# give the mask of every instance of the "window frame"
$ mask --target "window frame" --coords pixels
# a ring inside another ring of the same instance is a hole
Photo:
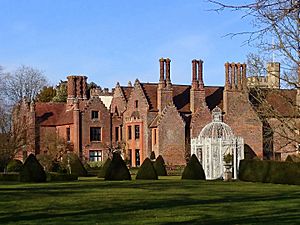
[[[103,151],[101,150],[89,150],[89,161],[92,162],[96,162],[103,161]],[[91,153],[95,153],[96,154],[91,154]],[[96,160],[91,160],[91,159],[95,159]]]
[[[90,127],[90,142],[101,142],[102,140],[102,128],[100,127]],[[96,132],[96,129],[99,129],[99,132]],[[96,136],[97,135],[98,138],[95,138]]]
[[[96,110],[92,110],[91,113],[91,119],[94,120],[99,120],[99,111]],[[95,116],[96,115],[98,116]]]
[[[129,125],[127,127],[127,138],[128,140],[132,140],[132,127],[133,126]]]
[[[140,139],[140,125],[134,125],[134,134],[135,136],[134,135],[135,140]]]

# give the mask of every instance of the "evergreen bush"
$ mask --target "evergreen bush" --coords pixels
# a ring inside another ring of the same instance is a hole
[[[182,179],[202,180],[204,180],[206,179],[204,171],[202,166],[199,161],[195,155],[196,154],[193,154],[184,170],[182,174]]]
[[[158,176],[167,176],[167,173],[164,160],[162,156],[160,155],[159,155],[153,165],[156,172]]]
[[[25,182],[46,182],[46,174],[43,168],[36,158],[33,154],[30,154],[27,158],[25,162],[22,170],[20,173],[20,181]]]
[[[6,172],[19,172],[21,171],[23,167],[23,163],[19,160],[15,159],[12,160],[8,162],[10,163],[8,163],[6,168]]]
[[[253,160],[241,160],[240,162],[239,179],[244,181],[257,182],[273,183],[282,184],[300,184],[300,163],[294,162],[272,161],[267,160],[263,161]]]
[[[77,155],[73,153],[68,153],[63,156],[62,165],[61,163],[62,170],[66,170],[67,172],[78,176],[86,176],[88,175],[87,171],[83,165],[81,161]],[[68,162],[69,160],[69,164],[68,166]]]
[[[300,162],[300,155],[296,154],[298,155],[288,155],[285,161],[290,162]]]
[[[129,170],[126,165],[119,153],[113,153],[113,158],[107,169],[105,176],[105,180],[131,180],[131,176]]]
[[[47,180],[50,181],[73,181],[78,180],[78,176],[73,174],[67,174],[52,172],[51,172],[46,175],[48,175]]]
[[[158,176],[150,159],[148,158],[146,158],[139,169],[136,177],[137,181],[138,179],[149,180],[157,180],[158,178]]]
[[[155,160],[156,156],[155,157],[155,152],[153,150],[150,155],[150,160],[153,161]]]
[[[19,182],[20,180],[20,174],[17,172],[11,172],[7,173],[0,173],[0,181],[8,181]]]
[[[108,168],[112,160],[109,158],[108,158],[102,166],[97,176],[99,178],[105,178],[105,175]]]

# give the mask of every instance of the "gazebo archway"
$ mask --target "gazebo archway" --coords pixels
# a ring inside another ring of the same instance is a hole
[[[243,138],[234,136],[231,128],[226,123],[222,122],[222,113],[221,108],[217,107],[212,110],[212,122],[208,124],[203,128],[198,137],[191,140],[191,153],[196,155],[203,167],[207,179],[217,179],[224,178],[225,168],[224,156],[228,154],[232,155],[232,168],[233,178],[237,180],[238,169],[239,165],[239,161],[244,158],[244,142]]]

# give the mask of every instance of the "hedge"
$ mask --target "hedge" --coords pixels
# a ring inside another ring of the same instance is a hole
[[[46,182],[46,174],[43,168],[36,158],[33,154],[30,154],[26,160],[23,167],[22,171],[20,173],[20,181],[25,182]]]
[[[131,180],[131,176],[129,171],[124,161],[120,155],[119,153],[113,153],[113,158],[107,169],[105,176],[105,180]]]
[[[6,167],[6,171],[9,172],[20,172],[23,168],[23,164],[20,160],[14,159],[10,161],[9,162]]]
[[[162,156],[160,155],[159,155],[153,165],[156,172],[158,176],[167,176],[167,173],[164,160]]]
[[[139,169],[136,178],[137,180],[141,179],[142,180],[157,180],[158,178],[158,176],[156,172],[150,159],[148,158],[146,158]]]
[[[78,180],[78,176],[73,174],[67,174],[52,172],[51,172],[47,174],[47,181],[73,181]]]
[[[195,155],[196,154],[193,154],[184,170],[182,174],[182,179],[202,180],[204,180],[206,179],[204,171],[202,166],[199,161]]]
[[[288,162],[263,160],[265,161],[251,160],[241,160],[239,170],[239,179],[243,181],[258,182],[266,183],[287,184],[300,184],[300,163]]]
[[[69,166],[71,167],[71,174],[73,174],[79,176],[87,176],[88,174],[87,170],[86,170],[78,156],[74,153],[68,153],[64,155],[63,158],[61,165],[61,167],[69,173],[70,171],[70,170]],[[71,165],[68,165],[68,159],[70,164]]]
[[[97,176],[99,178],[104,178],[107,170],[112,160],[109,158],[107,158],[107,159],[101,168]]]
[[[19,182],[20,180],[20,174],[16,172],[11,172],[7,173],[0,173],[0,181],[10,181]]]

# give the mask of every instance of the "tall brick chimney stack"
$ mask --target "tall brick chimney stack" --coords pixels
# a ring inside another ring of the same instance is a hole
[[[192,59],[192,85],[190,93],[190,109],[193,114],[199,109],[203,109],[206,107],[207,107],[205,99],[205,94],[203,78],[203,61],[194,59],[193,61]]]
[[[171,60],[169,58],[163,59],[165,58],[161,58],[160,60],[159,58],[160,68],[160,75],[158,87],[157,92],[157,102],[159,113],[161,113],[167,104],[173,101],[173,91],[170,74],[170,64]]]
[[[203,62],[204,61],[200,60],[198,62],[198,78],[199,88],[200,90],[204,90],[203,74]]]
[[[247,87],[246,68],[246,64],[236,63],[230,63],[226,62],[225,65],[225,83],[224,98],[223,96],[224,102],[224,111],[227,112],[228,108],[228,93],[235,92],[239,93],[246,92],[247,92]]]
[[[170,70],[170,63],[171,61],[168,57],[165,61],[166,69],[166,84],[167,88],[170,88],[171,86]]]
[[[159,60],[160,66],[160,73],[159,84],[159,88],[164,88],[165,86],[165,80],[164,76],[165,72],[165,64],[164,60],[165,62],[164,58],[160,58]]]
[[[79,100],[86,100],[87,98],[86,91],[87,93],[87,77],[85,76],[76,76],[72,75],[67,77],[68,80],[67,85],[67,90],[68,94],[67,101],[68,106],[72,106],[74,103],[75,98],[77,98]]]

